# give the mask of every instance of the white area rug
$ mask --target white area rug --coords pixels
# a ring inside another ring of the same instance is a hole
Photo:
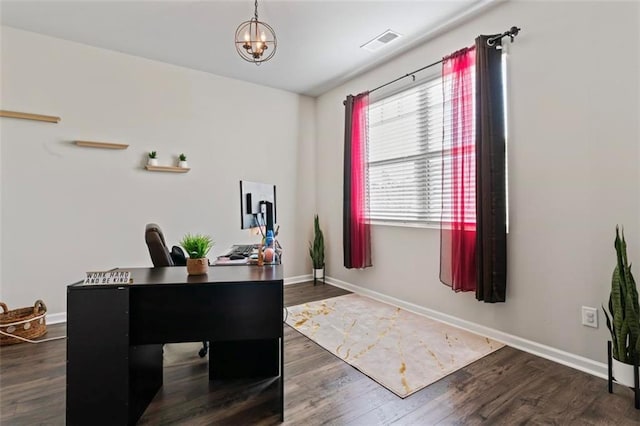
[[[503,344],[492,340],[357,294],[356,293],[304,304],[288,308],[289,314],[286,323],[390,390],[400,397],[404,398],[430,384],[504,346]]]

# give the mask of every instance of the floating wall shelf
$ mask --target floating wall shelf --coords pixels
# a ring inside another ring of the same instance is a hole
[[[111,143],[107,142],[103,142],[85,141],[78,140],[74,141],[76,145],[84,147],[98,148],[111,149],[127,149],[129,145],[127,144]]]
[[[11,111],[4,110],[0,110],[0,117],[4,117],[13,118],[33,120],[40,121],[55,123],[58,123],[61,119],[60,117],[43,115],[27,113]]]
[[[144,168],[149,171],[168,172],[180,173],[184,173],[188,172],[191,168],[185,168],[170,166],[152,166],[148,165]]]

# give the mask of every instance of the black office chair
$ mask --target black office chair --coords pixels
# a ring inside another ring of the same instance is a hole
[[[164,236],[158,225],[154,223],[150,223],[146,225],[145,234],[145,239],[154,267],[181,266],[186,266],[186,258],[181,248],[174,245],[171,251],[167,247]],[[207,356],[209,345],[208,341],[203,341],[203,346],[198,353],[200,357]]]
[[[164,236],[158,225],[154,223],[146,224],[145,235],[145,241],[147,245],[151,259],[153,263],[154,267],[176,266],[167,247]]]

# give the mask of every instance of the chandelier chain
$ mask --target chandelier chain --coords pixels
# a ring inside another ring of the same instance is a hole
[[[254,12],[255,20],[258,21],[258,11],[257,13],[258,2],[259,1],[255,0],[254,6],[255,8]]]

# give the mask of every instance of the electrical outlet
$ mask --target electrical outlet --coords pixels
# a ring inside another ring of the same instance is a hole
[[[598,328],[598,313],[597,308],[582,306],[582,324],[589,327]]]

